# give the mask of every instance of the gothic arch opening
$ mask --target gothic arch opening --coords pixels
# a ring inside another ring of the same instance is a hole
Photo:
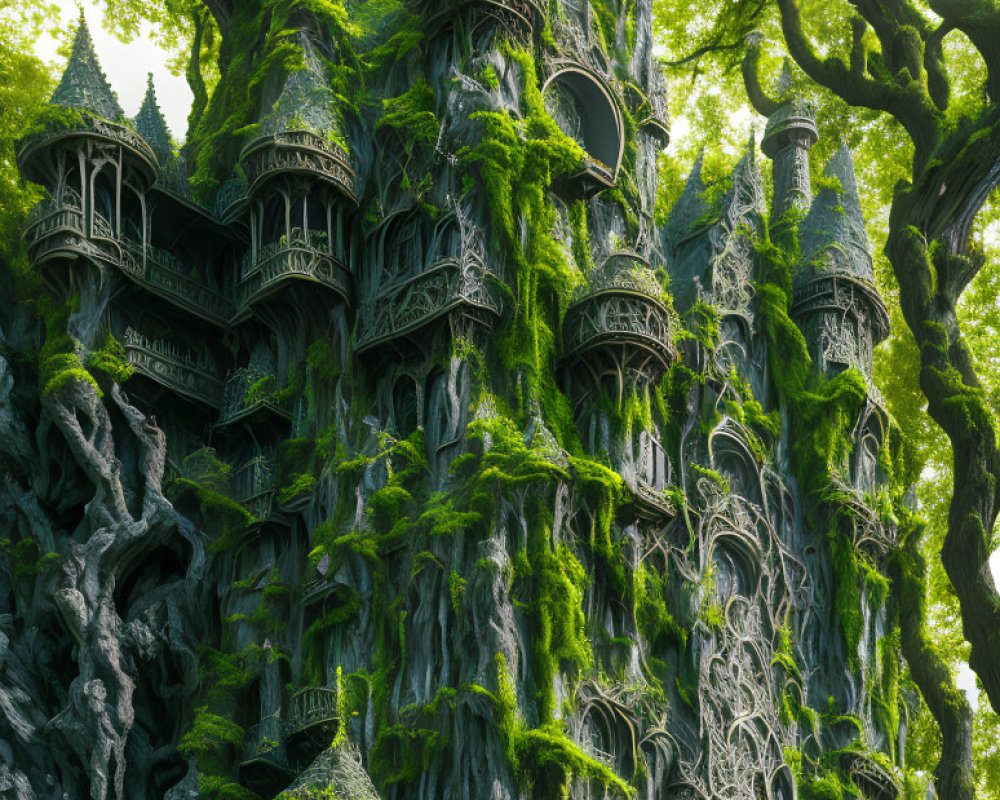
[[[594,76],[582,68],[573,66],[561,69],[550,77],[543,88],[547,108],[562,131],[578,142],[591,158],[603,164],[616,177],[621,163],[624,147],[624,134],[621,112],[610,91]]]

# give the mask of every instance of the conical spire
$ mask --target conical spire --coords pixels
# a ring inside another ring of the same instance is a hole
[[[822,273],[832,273],[848,275],[870,284],[874,283],[873,263],[856,181],[852,154],[845,141],[831,158],[824,170],[825,177],[838,181],[839,187],[824,187],[817,195],[800,227],[800,246],[807,266],[800,274],[802,281]]]
[[[289,73],[281,93],[269,113],[265,114],[261,127],[263,135],[273,135],[282,131],[305,130],[321,137],[340,136],[340,119],[336,112],[336,97],[327,84],[310,42],[304,34],[301,41],[305,64],[304,68]]]
[[[669,238],[675,242],[689,232],[696,221],[708,211],[708,207],[704,197],[706,188],[703,178],[704,148],[699,153],[685,184],[685,188],[669,214],[666,226],[666,232]]]
[[[172,155],[172,150],[170,133],[158,104],[153,83],[153,75],[149,72],[147,82],[147,89],[143,102],[135,119],[135,126],[137,131],[151,146],[159,161],[163,162],[164,158]]]
[[[69,60],[63,76],[50,101],[54,104],[90,112],[107,120],[116,121],[125,116],[98,62],[87,25],[81,9],[80,23],[75,35]]]

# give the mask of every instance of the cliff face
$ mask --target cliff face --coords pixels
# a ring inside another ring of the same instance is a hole
[[[763,143],[783,177],[775,206],[800,208],[771,244],[753,141],[727,180],[705,185],[698,165],[669,219],[656,218],[657,162],[669,138],[664,81],[653,58],[650,1],[293,2],[261,1],[213,6],[223,24],[222,79],[181,157],[174,152],[151,91],[136,121],[123,120],[82,26],[52,107],[20,149],[21,172],[50,193],[26,228],[30,270],[5,273],[0,370],[0,519],[0,795],[13,798],[477,798],[759,798],[897,796],[906,731],[895,609],[881,572],[903,510],[893,470],[897,442],[871,383],[871,347],[886,334],[847,150],[830,163],[831,184],[812,201],[808,183],[809,111],[778,109]]]

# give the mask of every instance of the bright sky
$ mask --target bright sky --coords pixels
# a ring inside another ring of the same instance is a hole
[[[164,66],[168,55],[149,39],[151,28],[145,25],[140,36],[130,44],[125,44],[103,29],[104,5],[97,0],[54,0],[61,9],[63,21],[74,27],[82,6],[90,29],[99,61],[127,116],[132,117],[137,113],[145,93],[147,73],[152,72],[159,102],[173,137],[180,143],[185,138],[187,125],[186,121],[192,101],[192,94],[184,78],[171,75]],[[50,35],[44,35],[36,46],[36,54],[45,61],[55,64],[60,74],[66,63],[57,54],[58,41]]]

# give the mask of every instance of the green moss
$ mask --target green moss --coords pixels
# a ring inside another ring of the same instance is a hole
[[[178,744],[178,753],[186,758],[195,758],[201,764],[201,759],[219,759],[242,746],[244,735],[244,729],[231,720],[208,712],[208,706],[203,706],[196,709],[193,725],[181,738]]]
[[[605,765],[588,756],[570,740],[560,723],[551,720],[536,728],[526,727],[518,714],[516,691],[503,654],[497,654],[495,658],[498,676],[498,690],[495,697],[497,724],[506,743],[508,758],[515,774],[525,789],[531,788],[534,795],[545,797],[566,796],[572,778],[596,781],[608,789],[616,790],[626,797],[633,795],[632,788]]]
[[[90,369],[100,371],[106,374],[117,383],[122,383],[128,380],[134,373],[134,367],[127,360],[124,345],[109,332],[105,337],[103,346],[91,352],[87,358],[87,365]]]
[[[68,332],[69,320],[75,309],[76,302],[61,304],[47,295],[37,299],[37,308],[45,323],[46,335],[39,356],[39,386],[42,396],[46,398],[58,399],[63,391],[79,384],[89,386],[97,399],[103,396],[95,379],[84,365],[84,349],[79,341],[70,336]]]

